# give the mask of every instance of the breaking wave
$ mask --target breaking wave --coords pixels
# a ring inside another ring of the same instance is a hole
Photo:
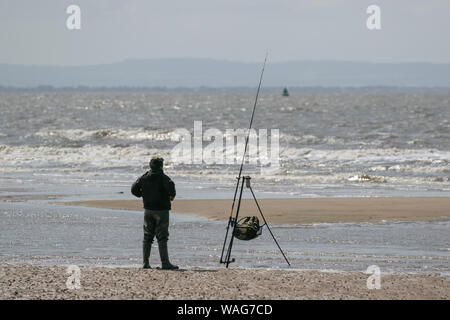
[[[68,130],[42,130],[33,134],[34,136],[49,139],[61,138],[73,141],[92,141],[110,138],[111,139],[116,139],[130,142],[149,141],[153,140],[158,141],[171,140],[172,131],[136,129],[134,130],[112,129],[91,130],[75,129],[70,129]]]

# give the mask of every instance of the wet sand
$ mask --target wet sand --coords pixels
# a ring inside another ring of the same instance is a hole
[[[330,222],[376,222],[385,220],[412,221],[426,221],[446,219],[450,218],[450,197],[394,197],[392,198],[325,198],[303,199],[262,199],[258,201],[265,217],[270,223],[283,224],[300,224]],[[232,200],[225,199],[210,199],[206,200],[174,200],[171,212],[197,215],[211,220],[227,220],[230,214]],[[59,202],[63,204],[128,210],[142,210],[142,200],[95,200],[91,201]],[[241,205],[241,216],[259,215],[254,200],[245,199]]]
[[[1,264],[0,269],[0,299],[181,299],[185,300],[212,299],[296,299],[450,299],[450,278],[432,274],[415,275],[409,274],[399,274],[381,275],[381,289],[367,289],[368,273],[336,273],[312,271],[245,269],[197,269],[176,271],[148,270],[133,268],[81,267],[80,289],[68,289],[66,283],[68,278],[67,267],[61,266],[50,267],[26,265],[15,265]]]

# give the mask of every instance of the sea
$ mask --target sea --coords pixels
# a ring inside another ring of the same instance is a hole
[[[44,265],[91,265],[140,266],[143,212],[77,207],[59,204],[64,201],[133,199],[130,190],[131,184],[148,169],[148,163],[153,155],[165,158],[165,171],[177,184],[177,199],[230,199],[230,208],[241,162],[241,156],[256,94],[238,93],[130,93],[96,92],[32,93],[0,93],[0,263],[28,263]],[[253,189],[258,198],[400,197],[445,197],[450,193],[450,93],[297,93],[287,97],[263,91],[259,97],[252,124],[257,140],[256,151],[244,161],[243,174],[251,176]],[[450,274],[450,220],[431,222],[323,223],[304,225],[271,225],[272,230],[294,269],[349,271],[364,271],[371,265],[378,265],[382,272],[432,272]],[[227,223],[172,212],[169,245],[172,261],[184,267],[218,268]],[[235,241],[233,267],[272,268],[289,268],[267,230],[253,241]],[[214,144],[215,155],[225,155],[214,162],[201,159]],[[181,161],[175,150],[192,146],[191,156]],[[159,265],[156,246],[152,253],[151,264]],[[264,146],[272,162],[263,161]],[[229,130],[239,131],[240,135],[230,138]]]

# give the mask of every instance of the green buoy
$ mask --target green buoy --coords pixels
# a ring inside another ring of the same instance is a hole
[[[289,93],[286,87],[285,87],[283,91],[282,96],[286,96],[285,97],[289,96]]]

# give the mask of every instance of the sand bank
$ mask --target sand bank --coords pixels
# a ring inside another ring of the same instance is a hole
[[[414,221],[424,221],[446,219],[450,218],[450,197],[399,197],[395,198],[326,198],[304,199],[263,199],[257,200],[268,222],[279,224],[298,224],[328,222],[375,222],[385,220]],[[172,212],[192,214],[215,220],[227,220],[230,214],[232,200],[174,200]],[[91,201],[63,202],[67,205],[77,205],[104,208],[132,210],[142,210],[142,200],[95,200]],[[241,205],[241,216],[258,215],[257,209],[253,200],[245,199]]]
[[[148,270],[133,268],[81,267],[80,282],[81,288],[69,290],[66,285],[69,275],[65,266],[48,267],[27,265],[14,265],[2,264],[0,268],[0,299],[183,299],[187,300],[206,299],[369,299],[450,299],[450,277],[441,276],[434,274],[425,275],[399,274],[381,275],[381,289],[367,289],[367,280],[369,275],[362,273],[334,273],[314,271],[299,271],[251,269],[197,269],[176,271]]]

